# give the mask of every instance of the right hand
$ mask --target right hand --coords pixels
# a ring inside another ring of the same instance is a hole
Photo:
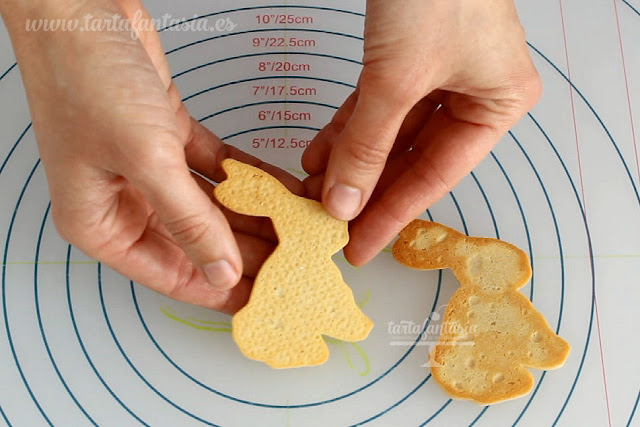
[[[305,180],[308,195],[322,199],[324,206],[336,218],[350,221],[350,241],[344,252],[347,259],[355,265],[362,265],[370,260],[381,250],[412,220],[447,193],[486,156],[503,135],[534,106],[541,94],[542,84],[531,58],[513,0],[404,0],[391,3],[387,0],[367,0],[365,24],[363,68],[355,91],[338,110],[329,124],[319,132],[303,155],[303,166],[311,176]]]
[[[2,11],[11,35],[26,89],[35,132],[50,188],[53,219],[61,235],[76,247],[133,280],[175,299],[231,313],[246,304],[253,278],[277,241],[266,220],[235,215],[216,206],[210,183],[191,173],[190,168],[215,181],[225,178],[219,167],[223,157],[234,157],[244,162],[259,165],[259,160],[226,145],[189,115],[171,78],[166,58],[156,31],[140,31],[136,41],[128,31],[27,33],[24,28],[25,15],[14,4],[10,7],[5,3]],[[32,12],[48,18],[82,19],[87,13],[108,20],[116,13],[130,17],[144,6],[136,0],[83,2],[80,7],[63,8],[60,1],[52,1],[56,6]],[[268,171],[279,176],[292,191],[300,193],[303,185],[290,175],[266,166]],[[61,16],[63,10],[72,10],[72,16]]]

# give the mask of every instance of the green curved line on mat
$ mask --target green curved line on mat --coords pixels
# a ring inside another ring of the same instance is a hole
[[[286,406],[286,427],[290,427],[291,426],[290,413],[290,409],[289,404],[290,406],[290,401],[288,398],[286,401],[287,408]]]
[[[354,343],[350,343],[358,352],[362,358],[365,364],[365,371],[363,372],[359,372],[357,373],[361,376],[367,376],[370,372],[370,362],[368,356],[364,350],[358,344]]]
[[[380,252],[388,253],[392,253],[392,249],[390,248],[385,248]]]
[[[362,309],[366,304],[370,301],[372,294],[370,289],[367,289],[367,293],[365,297],[361,302],[357,302],[358,307]]]
[[[229,328],[231,328],[231,323],[227,322],[219,322],[205,321],[189,317],[187,317],[186,320],[193,322],[199,323],[204,325],[208,325],[223,326]]]
[[[348,262],[348,261],[344,256],[340,256],[340,255],[336,257],[336,259],[341,261],[348,265],[350,267],[357,270],[360,270],[360,267],[355,266]]]
[[[202,320],[191,317],[186,317],[184,320],[201,324],[210,325],[222,326],[226,327],[231,328],[231,323],[227,322],[215,322]],[[170,308],[165,306],[164,310],[176,317],[180,317]]]
[[[367,376],[370,372],[370,362],[368,357],[365,351],[359,346],[355,343],[346,343],[340,340],[333,338],[324,336],[325,340],[329,343],[338,345],[342,351],[345,358],[350,368],[360,376]],[[345,344],[349,344],[355,348],[361,357],[364,363],[365,367],[364,371],[359,371],[354,364],[348,351],[345,347]]]
[[[287,168],[285,169],[296,174],[303,176],[310,176],[305,172],[297,169],[291,168]]]
[[[199,330],[203,330],[213,332],[226,332],[231,333],[231,327],[223,327],[217,328],[209,326],[204,326],[196,324],[188,320],[182,318],[176,315],[171,313],[168,309],[160,308],[160,310],[165,316],[174,321],[192,328]],[[210,324],[216,324],[211,322]],[[219,322],[223,324],[225,322]]]
[[[350,342],[347,343],[337,339],[325,336],[326,343],[336,344],[340,347],[349,367],[360,376],[367,376],[370,372],[370,362],[367,354],[358,344]],[[162,308],[161,306],[160,310],[166,317],[178,323],[192,328],[198,330],[213,332],[219,332],[232,333],[231,324],[224,322],[214,322],[206,321],[190,318],[182,318],[176,314],[172,313],[169,307]],[[362,359],[365,367],[363,371],[359,371],[353,362],[345,344],[352,345]],[[359,304],[360,308],[367,304],[371,298],[371,292],[368,288],[366,298]],[[223,327],[204,326],[204,325],[223,326]]]

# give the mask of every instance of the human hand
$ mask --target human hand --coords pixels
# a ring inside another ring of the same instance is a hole
[[[539,99],[542,88],[541,81],[529,55],[524,34],[512,0],[466,0],[462,1],[412,0],[391,3],[383,0],[368,0],[365,22],[363,67],[356,90],[344,103],[327,126],[319,132],[303,156],[303,167],[311,176],[305,182],[308,194],[322,199],[327,210],[338,219],[351,220],[351,240],[345,251],[346,258],[355,265],[364,264],[376,255],[403,227],[449,191],[484,158],[499,140]]]
[[[169,69],[157,32],[138,30],[139,41],[126,31],[25,33],[21,11],[4,3],[2,10],[9,27],[28,96],[34,127],[50,188],[52,217],[61,235],[75,246],[135,281],[176,299],[227,312],[234,312],[246,303],[253,278],[277,241],[267,221],[235,215],[214,205],[211,184],[190,172],[189,167],[214,181],[221,181],[225,176],[218,166],[224,157],[231,157],[258,166],[258,160],[226,145],[189,115],[170,76]],[[115,13],[130,17],[144,7],[137,1],[125,0],[83,2],[80,7],[65,6],[63,1],[54,1],[55,7],[42,7],[36,12],[47,18],[81,18],[90,12],[97,19],[110,20]],[[294,193],[302,191],[302,184],[287,174],[265,166],[270,173],[277,174]],[[144,12],[141,22],[149,16]]]

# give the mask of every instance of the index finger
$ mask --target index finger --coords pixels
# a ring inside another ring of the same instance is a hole
[[[352,224],[351,231],[351,241],[345,249],[345,255],[349,261],[355,265],[361,265],[369,261],[393,239],[404,226],[445,195],[485,157],[499,140],[503,132],[499,129],[457,120],[442,110],[438,110],[418,137],[418,141],[413,150],[402,154],[392,161],[385,173],[381,183],[386,186],[378,198],[374,200]]]

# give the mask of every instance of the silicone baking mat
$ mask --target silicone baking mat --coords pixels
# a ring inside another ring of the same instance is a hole
[[[551,326],[572,345],[572,353],[562,370],[535,373],[536,388],[524,398],[489,407],[449,399],[432,379],[425,364],[444,306],[458,285],[449,272],[415,272],[397,265],[387,251],[363,268],[351,268],[339,255],[335,258],[363,310],[377,323],[369,339],[356,344],[328,340],[332,357],[321,367],[276,371],[242,357],[231,340],[228,316],[168,300],[135,284],[90,259],[58,238],[51,221],[47,186],[38,156],[19,73],[5,31],[0,31],[0,424],[23,426],[145,425],[310,426],[370,424],[387,426],[529,425],[640,425],[637,409],[640,385],[638,330],[640,298],[640,217],[638,137],[640,110],[640,4],[637,0],[523,1],[518,4],[533,58],[545,82],[545,96],[472,174],[424,215],[471,234],[500,237],[524,248],[531,257],[535,276],[523,291],[546,316]],[[161,33],[175,79],[192,114],[230,143],[299,175],[301,150],[353,89],[360,69],[364,2],[300,1],[277,4],[255,1],[147,1],[153,16],[208,22],[216,31],[177,31],[168,20]]]

